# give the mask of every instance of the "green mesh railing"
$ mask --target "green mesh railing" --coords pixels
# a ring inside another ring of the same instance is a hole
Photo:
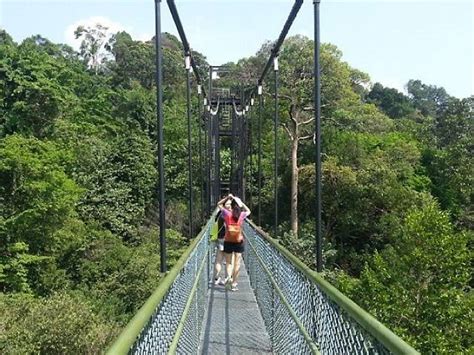
[[[215,212],[200,233],[183,254],[174,267],[170,270],[152,295],[124,329],[115,342],[108,350],[106,354],[125,354],[132,353],[136,354],[195,353],[199,347],[200,335],[203,324],[202,320],[208,303],[208,283],[210,271],[212,254],[209,235],[211,226],[215,218]]]
[[[257,301],[271,340],[273,353],[318,354],[418,354],[415,350],[323,279],[270,237],[249,221],[243,226],[247,242],[244,260]],[[122,332],[107,354],[151,354],[198,353],[200,346],[201,334],[208,302],[213,253],[210,241],[210,230],[215,217],[215,212],[204,228],[161,282],[159,286]]]
[[[419,353],[331,285],[318,274],[309,268],[276,241],[270,237],[249,221],[244,226],[245,235],[248,243],[244,255],[244,260],[260,310],[271,339],[273,351],[280,354],[321,354],[417,354]]]

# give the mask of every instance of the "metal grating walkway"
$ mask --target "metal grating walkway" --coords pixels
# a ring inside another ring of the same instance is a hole
[[[242,260],[241,269],[239,279],[238,291],[234,292],[225,289],[224,286],[216,286],[212,285],[209,290],[209,303],[207,313],[204,318],[205,322],[201,336],[201,354],[272,354],[270,339],[266,329],[254,294],[249,282],[248,275],[244,264]]]

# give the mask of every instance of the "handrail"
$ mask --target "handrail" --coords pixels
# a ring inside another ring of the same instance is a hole
[[[206,258],[203,258],[199,267],[199,270],[197,274],[192,288],[184,310],[178,325],[178,327],[168,350],[168,354],[176,354],[178,349],[178,343],[183,331],[185,325],[185,321],[188,315],[191,308],[191,303],[194,296],[197,290],[199,281],[200,281],[200,277],[205,266]]]
[[[174,281],[184,267],[190,255],[203,236],[206,231],[214,221],[217,210],[216,209],[206,224],[198,235],[178,260],[174,267],[169,271],[153,293],[126,326],[119,335],[117,339],[107,351],[106,354],[112,355],[119,354],[128,354],[130,350],[140,334],[140,333],[152,316],[157,307],[166,295],[171,287]]]
[[[327,295],[330,299],[347,312],[352,317],[367,331],[376,339],[382,343],[387,349],[396,354],[420,354],[413,348],[376,319],[351,300],[323,278],[320,274],[312,270],[299,259],[260,228],[255,225],[252,221],[247,220],[252,227],[269,243],[274,247],[296,267],[311,280],[317,284]]]
[[[312,354],[317,355],[321,354],[317,346],[302,323],[301,322],[293,309],[288,302],[286,298],[269,271],[265,264],[259,256],[257,251],[250,241],[248,239],[248,243],[254,252],[257,259],[263,269],[268,276],[272,285],[275,289],[289,313],[295,323],[302,334],[310,349]]]

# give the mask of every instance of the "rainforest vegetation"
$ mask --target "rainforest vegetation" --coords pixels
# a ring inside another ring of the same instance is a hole
[[[105,349],[161,281],[158,230],[155,58],[154,40],[137,41],[124,31],[106,37],[106,27],[78,28],[75,35],[83,41],[79,51],[36,35],[16,44],[7,32],[0,30],[0,350],[1,354],[33,353],[100,353]],[[406,84],[406,94],[371,81],[369,75],[345,63],[342,53],[334,44],[324,43],[321,49],[323,181],[324,274],[333,284],[422,353],[473,353],[472,251],[474,219],[474,97],[455,98],[444,89],[413,79]],[[315,268],[314,238],[315,177],[313,131],[313,41],[300,35],[285,40],[280,56],[281,70],[279,148],[281,157],[279,173],[279,237],[282,243],[309,266]],[[183,50],[178,38],[163,33],[166,196],[168,267],[172,267],[191,239],[187,217],[187,152],[186,89]],[[271,78],[264,84],[262,227],[271,233],[273,222],[273,109]],[[267,41],[255,55],[227,65],[231,70],[214,81],[217,87],[231,88],[255,85],[273,45]],[[198,114],[197,92],[193,81],[193,107],[194,197],[200,195],[198,139],[202,121]],[[256,174],[247,179],[247,205],[256,207]],[[192,52],[202,78],[207,80],[208,64],[203,54]],[[194,231],[200,230],[203,221],[196,217]]]

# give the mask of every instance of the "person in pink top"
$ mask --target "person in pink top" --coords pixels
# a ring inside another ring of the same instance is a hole
[[[231,288],[233,291],[237,291],[237,281],[240,269],[241,255],[244,250],[245,244],[245,240],[242,231],[242,225],[244,220],[251,212],[249,208],[237,197],[230,194],[228,196],[219,201],[218,206],[225,224],[226,230],[224,238],[224,251],[226,259],[226,269],[227,275],[225,284],[227,288]],[[229,199],[233,199],[231,203],[232,207],[231,212],[224,207],[224,202]]]

